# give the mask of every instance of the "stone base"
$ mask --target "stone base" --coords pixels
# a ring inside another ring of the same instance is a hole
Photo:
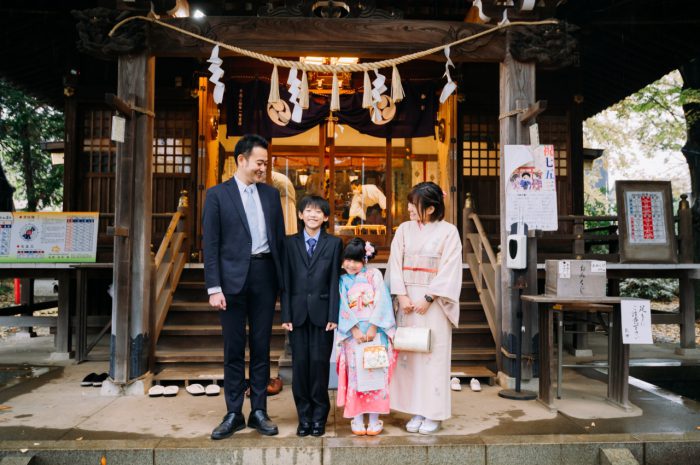
[[[683,348],[679,347],[675,348],[675,355],[687,356],[700,357],[700,348]]]
[[[131,381],[124,385],[117,384],[110,379],[105,380],[102,385],[100,392],[100,396],[144,396],[152,385],[153,375],[150,373],[139,378]]]
[[[48,358],[52,361],[67,361],[73,358],[74,356],[74,352],[52,352]]]
[[[639,465],[639,463],[630,450],[625,448],[601,448],[600,453],[600,461],[601,465]]]
[[[515,378],[509,376],[503,372],[499,371],[496,377],[496,383],[500,386],[505,389],[515,389],[516,382]],[[539,390],[539,378],[533,378],[526,380],[521,378],[521,390],[528,390],[536,392],[540,391]]]

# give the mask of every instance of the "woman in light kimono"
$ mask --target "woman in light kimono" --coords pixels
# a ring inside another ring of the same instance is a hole
[[[349,242],[342,255],[342,266],[347,273],[340,277],[340,309],[337,332],[338,352],[337,366],[338,374],[337,405],[344,408],[343,417],[352,419],[350,428],[355,435],[376,435],[382,432],[383,424],[378,418],[379,414],[386,414],[390,413],[389,384],[396,359],[392,346],[392,342],[396,326],[390,295],[380,270],[366,267],[366,263],[374,254],[374,248],[367,242],[360,238],[354,238]],[[377,335],[380,343],[386,350],[389,367],[366,370],[360,365],[363,355],[360,344],[374,340]],[[365,374],[370,371],[377,377],[371,387],[362,387],[358,381],[358,374]],[[364,414],[368,414],[368,422],[365,424]]]
[[[400,352],[390,390],[391,409],[413,415],[405,428],[410,432],[429,434],[436,432],[440,427],[441,421],[451,417],[451,392],[449,387],[450,377],[452,326],[457,326],[459,317],[459,299],[462,281],[462,249],[459,234],[454,225],[443,221],[445,208],[442,190],[434,182],[422,182],[413,187],[408,196],[410,221],[401,223],[392,242],[389,261],[390,289],[392,294],[397,296],[399,306],[397,317],[397,326],[427,327],[431,329],[431,353]]]

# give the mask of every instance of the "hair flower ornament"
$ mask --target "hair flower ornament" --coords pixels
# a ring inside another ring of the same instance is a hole
[[[365,241],[365,258],[366,260],[374,255],[375,251],[375,247],[369,241]]]

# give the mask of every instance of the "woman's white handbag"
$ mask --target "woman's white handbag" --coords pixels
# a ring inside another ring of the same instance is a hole
[[[431,350],[431,332],[430,328],[420,327],[398,327],[394,337],[394,348],[399,351],[420,352],[429,353]]]

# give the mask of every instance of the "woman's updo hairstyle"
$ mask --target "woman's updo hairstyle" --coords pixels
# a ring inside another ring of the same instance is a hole
[[[345,259],[361,262],[366,262],[373,258],[376,254],[374,247],[363,239],[358,237],[355,237],[349,241],[342,253],[342,260],[347,260]]]
[[[441,221],[444,217],[445,211],[444,194],[441,188],[436,184],[432,182],[421,182],[412,188],[408,195],[408,201],[416,207],[419,215],[422,219],[425,211],[430,207],[434,207],[434,211],[429,217],[429,222]]]

